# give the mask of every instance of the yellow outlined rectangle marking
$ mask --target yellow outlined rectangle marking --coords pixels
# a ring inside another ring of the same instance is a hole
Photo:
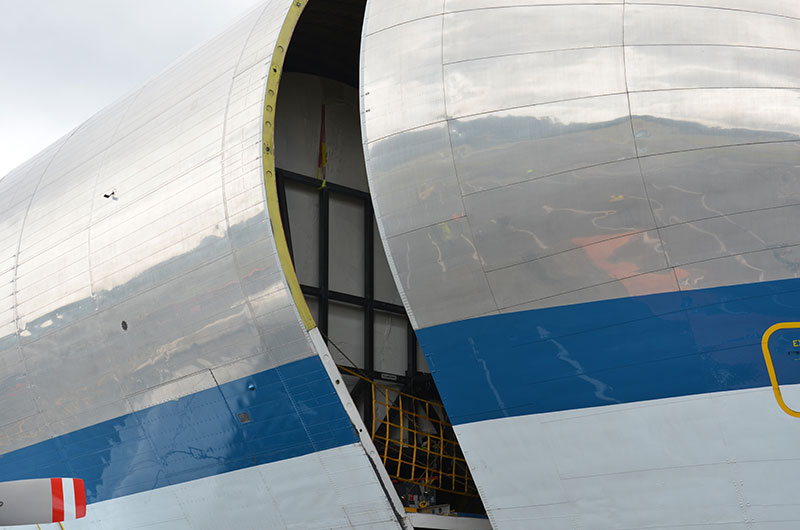
[[[777,331],[784,329],[800,329],[800,322],[785,322],[776,324],[767,329],[762,337],[762,352],[764,356],[775,397],[782,410],[791,416],[800,418],[800,412],[794,410],[787,406],[782,396],[780,388],[777,379],[772,359],[768,346],[768,342],[771,335]]]

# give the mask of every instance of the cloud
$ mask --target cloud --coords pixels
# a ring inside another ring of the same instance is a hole
[[[224,30],[231,22],[259,2],[252,0],[125,0],[4,0],[0,27],[0,138],[0,178],[109,104],[138,87],[186,52]]]

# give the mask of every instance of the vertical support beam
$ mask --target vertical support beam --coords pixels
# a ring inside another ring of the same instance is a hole
[[[375,401],[375,386],[370,383],[368,391],[363,393],[364,419],[365,424],[370,427],[370,437],[372,438],[375,433],[375,419],[374,415]]]
[[[365,257],[364,295],[366,300],[365,315],[364,337],[365,353],[365,369],[370,371],[375,369],[374,348],[374,322],[375,318],[374,303],[374,245],[373,222],[373,210],[371,200],[368,198],[364,200],[364,229],[365,239],[364,243]]]
[[[364,244],[365,256],[364,295],[366,302],[364,317],[365,369],[371,371],[375,368],[374,355],[374,322],[375,318],[374,303],[374,245],[373,222],[373,210],[371,200],[367,197],[364,201]],[[365,395],[365,421],[369,426],[374,420],[374,391]]]
[[[410,320],[407,320],[407,371],[406,376],[413,380],[418,372],[417,359],[416,336]]]
[[[329,293],[329,200],[330,197],[328,187],[323,185],[320,190],[319,199],[319,230],[318,263],[319,287],[320,291],[319,304],[319,317],[317,323],[324,337],[328,337]]]
[[[283,171],[277,168],[276,169],[276,185],[277,189],[279,206],[284,230],[285,237],[290,257],[293,264],[293,247],[291,235],[291,231],[288,214],[288,208],[285,189],[285,180],[283,177]]]

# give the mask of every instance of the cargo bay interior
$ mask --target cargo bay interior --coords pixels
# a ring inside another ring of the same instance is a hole
[[[334,3],[309,1],[298,22],[287,51],[277,97],[275,124],[275,151],[276,183],[283,227],[292,261],[304,296],[316,324],[332,353],[382,460],[407,510],[444,514],[448,512],[485,513],[473,481],[396,288],[373,215],[362,147],[359,108],[359,47],[366,0],[345,0]]]

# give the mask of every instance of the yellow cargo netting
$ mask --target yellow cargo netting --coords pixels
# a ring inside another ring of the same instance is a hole
[[[339,366],[341,372],[358,378],[368,384],[371,391],[371,414],[366,414],[371,437],[391,478],[395,480],[417,484],[434,489],[455,494],[477,497],[478,494],[464,458],[442,404],[419,398],[373,381],[351,368]]]

